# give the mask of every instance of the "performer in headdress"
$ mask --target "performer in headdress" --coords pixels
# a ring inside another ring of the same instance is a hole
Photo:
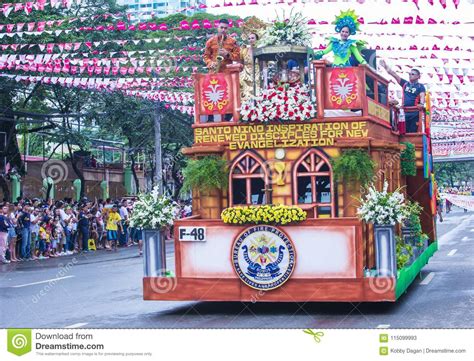
[[[354,10],[350,10],[340,13],[332,24],[336,25],[335,29],[340,35],[340,39],[330,36],[328,46],[323,50],[315,53],[315,59],[321,59],[323,55],[333,52],[334,56],[334,60],[332,66],[337,67],[344,67],[355,66],[357,65],[353,58],[360,64],[367,64],[366,60],[361,56],[360,50],[365,47],[366,42],[359,40],[349,39],[349,35],[355,35],[358,30],[360,24]]]

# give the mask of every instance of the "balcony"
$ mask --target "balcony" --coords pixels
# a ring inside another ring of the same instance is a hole
[[[306,121],[293,123],[304,123],[313,122],[367,120],[398,133],[399,129],[399,118],[400,108],[408,112],[418,112],[420,117],[418,133],[424,133],[423,121],[424,112],[415,107],[400,107],[388,101],[388,85],[389,81],[376,72],[373,68],[367,65],[360,65],[356,67],[338,68],[328,67],[324,61],[313,61],[307,75],[306,83],[310,85],[310,95],[317,112],[315,117]],[[216,74],[195,74],[195,122],[194,127],[205,127],[222,125],[224,123],[228,125],[257,124],[261,123],[247,123],[240,122],[240,112],[241,104],[239,74],[240,66],[232,64],[228,66],[227,72]],[[208,99],[211,90],[215,90],[214,94],[222,95],[222,99],[214,103]],[[301,79],[305,79],[302,72]]]

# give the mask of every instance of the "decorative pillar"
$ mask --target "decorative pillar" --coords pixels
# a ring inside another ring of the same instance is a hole
[[[105,199],[109,198],[109,187],[108,182],[104,180],[104,181],[101,182],[100,185],[102,192],[102,198]]]
[[[45,191],[45,199],[54,199],[55,197],[55,184],[52,178],[50,177],[46,177],[48,178],[44,178],[42,183]],[[50,188],[50,191],[48,195],[48,192],[48,188]]]
[[[126,167],[124,170],[124,186],[128,195],[134,195],[135,193],[132,186],[133,182],[132,183],[133,179],[132,171],[130,167]]]
[[[313,61],[313,65],[315,70],[314,83],[315,90],[316,94],[316,105],[317,113],[316,118],[320,119],[324,118],[324,112],[325,82],[324,71],[326,67],[325,61],[317,60],[319,61]]]
[[[12,202],[16,202],[18,197],[20,197],[21,192],[21,188],[20,179],[18,175],[11,175],[11,198]]]
[[[143,229],[144,243],[144,277],[162,277],[166,275],[166,251],[165,238],[159,229]]]
[[[376,267],[378,276],[391,277],[396,277],[397,273],[396,254],[396,249],[394,233],[394,226],[388,225],[374,225],[375,246],[376,258]]]
[[[81,188],[81,183],[80,179],[75,179],[73,182],[74,192],[76,202],[80,200]]]

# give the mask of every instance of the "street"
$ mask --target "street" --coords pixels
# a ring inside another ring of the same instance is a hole
[[[5,328],[163,328],[470,328],[474,327],[474,269],[473,265],[474,249],[474,212],[466,213],[454,206],[452,211],[438,227],[439,250],[405,294],[395,304],[351,303],[278,303],[170,302],[142,301],[142,283],[143,265],[136,246],[120,250],[116,253],[104,251],[46,260],[12,264],[0,266],[0,327]],[[173,252],[168,246],[167,261],[172,268]]]

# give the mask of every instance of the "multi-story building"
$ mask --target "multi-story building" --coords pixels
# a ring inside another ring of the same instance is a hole
[[[171,14],[180,12],[185,15],[191,15],[198,11],[204,11],[198,8],[200,4],[206,4],[206,0],[118,0],[118,4],[127,6],[129,11],[132,15],[132,20],[146,20],[155,17],[163,17]],[[182,11],[184,9],[194,7],[197,9],[189,9]]]

